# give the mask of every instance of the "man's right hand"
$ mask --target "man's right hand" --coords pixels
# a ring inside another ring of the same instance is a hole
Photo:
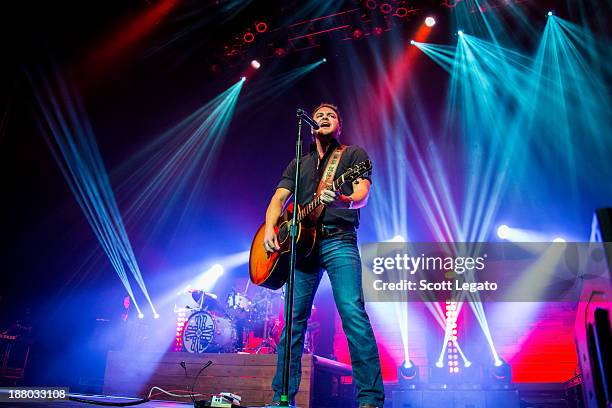
[[[277,235],[273,227],[270,228],[266,227],[264,235],[264,241],[263,245],[266,252],[271,253],[280,250],[280,245],[279,247]]]
[[[266,212],[266,218],[264,236],[264,248],[266,252],[271,253],[280,250],[277,235],[274,227],[278,220],[285,202],[287,201],[291,194],[290,190],[283,188],[277,188],[274,195],[271,200]]]

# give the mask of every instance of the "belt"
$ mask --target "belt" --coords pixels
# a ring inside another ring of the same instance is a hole
[[[319,236],[321,238],[325,238],[337,234],[347,232],[355,232],[355,227],[352,225],[345,225],[341,226],[331,225],[321,225],[318,230]]]

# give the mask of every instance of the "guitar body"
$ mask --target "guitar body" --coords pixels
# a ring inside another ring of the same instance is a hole
[[[277,233],[280,250],[272,253],[266,252],[263,245],[265,229],[265,223],[260,226],[255,235],[251,247],[249,262],[251,280],[254,284],[275,290],[283,286],[288,278],[290,262],[290,254],[291,238],[289,233],[289,229],[293,214],[293,203],[291,203],[282,214],[275,227]],[[316,238],[316,228],[305,225],[305,223],[298,223],[298,236],[296,245],[297,251],[297,262],[309,256],[315,246]]]
[[[263,245],[265,229],[265,223],[260,226],[256,233],[251,246],[249,265],[251,281],[256,285],[275,290],[283,286],[288,278],[290,266],[290,248],[291,244],[290,229],[294,207],[292,202],[287,207],[277,222],[275,228],[281,250],[271,253],[266,252]],[[296,245],[297,253],[296,264],[310,255],[316,245],[316,229],[314,225],[321,213],[316,213],[322,207],[321,196],[317,197],[303,207],[297,206],[297,218],[298,233]],[[344,184],[353,182],[363,175],[371,171],[372,165],[371,160],[366,160],[351,167],[328,186],[333,191],[339,191]]]

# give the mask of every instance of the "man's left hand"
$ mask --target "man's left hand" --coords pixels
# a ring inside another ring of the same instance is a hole
[[[335,192],[328,189],[324,189],[321,194],[320,198],[322,203],[326,206],[330,208],[349,208],[351,200],[347,197],[343,195],[339,192]]]

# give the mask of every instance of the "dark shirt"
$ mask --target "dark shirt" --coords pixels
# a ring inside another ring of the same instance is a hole
[[[298,204],[302,206],[310,202],[314,197],[322,174],[333,151],[339,144],[336,139],[332,139],[332,141],[320,163],[319,162],[319,155],[313,142],[310,147],[309,153],[303,155],[300,161],[300,191],[297,200]],[[325,208],[322,217],[323,225],[342,226],[359,226],[360,213],[358,209],[330,208]],[[368,156],[364,149],[354,145],[347,147],[342,156],[338,167],[335,173],[334,179],[339,177],[352,166],[368,159]],[[296,166],[295,165],[295,159],[293,159],[284,172],[276,188],[284,188],[293,192]],[[342,194],[349,195],[353,193],[352,183],[346,183],[341,189]],[[371,181],[371,175],[368,174],[362,177]]]

